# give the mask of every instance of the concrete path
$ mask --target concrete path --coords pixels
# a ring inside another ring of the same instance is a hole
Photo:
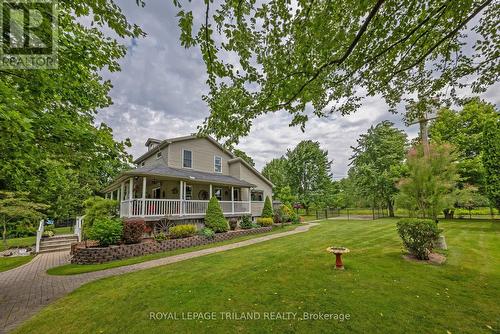
[[[69,263],[70,257],[69,252],[59,252],[39,254],[31,262],[14,269],[0,273],[0,333],[6,333],[11,330],[36,313],[43,307],[76,289],[84,284],[98,279],[132,272],[164,265],[202,256],[242,247],[307,231],[319,223],[312,222],[299,226],[295,230],[267,235],[229,244],[167,257],[131,265],[77,275],[59,276],[47,275],[47,269]]]

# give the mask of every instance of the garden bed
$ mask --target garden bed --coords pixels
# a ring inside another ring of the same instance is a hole
[[[73,244],[71,250],[72,256],[71,263],[80,264],[91,264],[104,263],[110,261],[145,255],[155,253],[196,246],[218,242],[231,239],[242,236],[267,232],[271,232],[272,226],[251,229],[232,231],[222,233],[218,233],[212,238],[208,238],[204,236],[198,235],[186,238],[178,239],[172,239],[156,242],[147,242],[135,244],[131,244],[115,245],[107,247],[95,247],[96,244],[88,241],[86,246],[84,242]]]

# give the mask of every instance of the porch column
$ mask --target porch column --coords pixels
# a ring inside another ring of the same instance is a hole
[[[120,194],[120,202],[124,199],[125,183],[123,182],[121,183]]]
[[[111,200],[115,199],[114,198],[114,191],[115,190],[111,191]]]
[[[231,187],[231,196],[232,212],[234,215],[234,187]]]
[[[247,188],[248,204],[248,213],[251,213],[251,188]]]
[[[146,204],[145,200],[146,196],[146,188],[147,180],[146,176],[143,177],[142,194],[142,216],[145,217],[145,208]]]
[[[211,199],[212,195],[212,184],[210,184],[209,187],[209,201]]]
[[[133,177],[129,179],[129,217],[133,216],[132,215],[132,208],[133,202],[132,204],[133,194]]]
[[[179,201],[180,209],[180,213],[182,216],[183,212],[183,196],[184,198],[183,192],[184,188],[183,186],[183,182],[181,179],[180,184],[179,191],[179,195],[180,203]]]

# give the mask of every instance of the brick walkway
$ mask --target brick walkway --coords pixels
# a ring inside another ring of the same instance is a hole
[[[44,307],[55,300],[67,294],[88,282],[107,277],[160,266],[206,255],[221,252],[307,231],[313,226],[319,224],[312,222],[306,225],[299,226],[295,230],[268,235],[230,244],[172,256],[126,266],[76,275],[60,276],[54,276],[46,274],[47,269],[69,263],[70,256],[68,252],[60,252],[40,254],[27,264],[5,272],[0,272],[0,333],[6,333],[14,328]]]

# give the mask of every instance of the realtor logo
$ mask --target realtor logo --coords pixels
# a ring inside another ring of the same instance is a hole
[[[56,0],[0,0],[0,69],[52,69],[57,68],[57,30],[58,26]]]

